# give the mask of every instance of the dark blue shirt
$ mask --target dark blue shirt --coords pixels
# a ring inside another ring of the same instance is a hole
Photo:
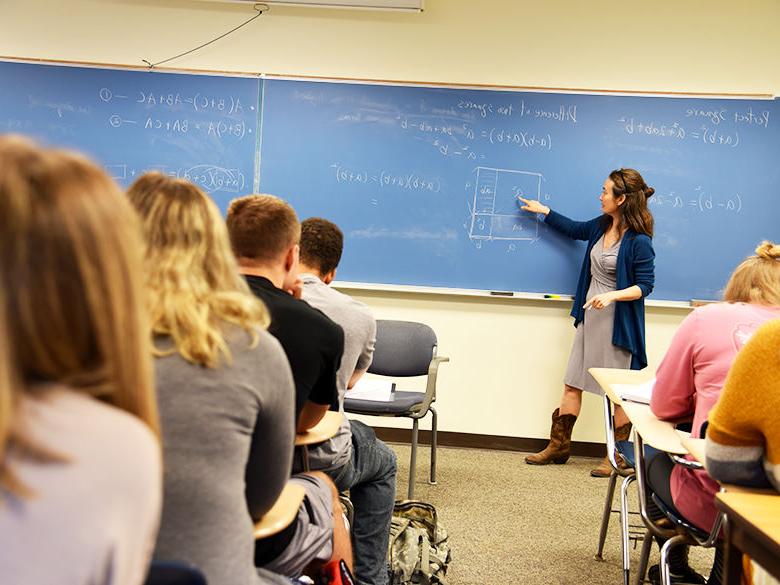
[[[620,290],[635,285],[639,287],[643,296],[633,301],[620,301],[615,303],[615,313],[613,329],[612,343],[631,352],[632,356],[631,369],[642,369],[647,366],[645,338],[645,320],[644,297],[650,294],[654,286],[654,252],[651,238],[645,234],[641,234],[629,229],[623,236],[617,260],[616,275],[616,289]],[[590,253],[594,245],[604,233],[603,215],[586,222],[575,221],[551,210],[544,221],[557,231],[570,238],[588,242],[578,281],[576,293],[571,313],[574,318],[574,326],[578,325],[584,317],[586,298],[591,279]]]

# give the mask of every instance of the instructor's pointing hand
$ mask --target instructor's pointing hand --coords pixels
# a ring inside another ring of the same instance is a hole
[[[542,204],[538,200],[532,199],[527,199],[517,196],[518,201],[524,203],[520,207],[523,211],[527,211],[533,213],[540,213],[546,215],[550,213],[550,208]]]

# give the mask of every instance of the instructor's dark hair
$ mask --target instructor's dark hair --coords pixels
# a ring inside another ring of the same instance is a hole
[[[615,199],[625,194],[625,201],[620,205],[621,215],[621,229],[626,228],[652,237],[654,220],[648,208],[647,201],[655,192],[653,188],[648,186],[639,172],[633,169],[623,168],[610,172],[609,179],[614,183],[613,192]],[[608,229],[611,225],[612,220],[611,216],[605,216],[605,228]]]

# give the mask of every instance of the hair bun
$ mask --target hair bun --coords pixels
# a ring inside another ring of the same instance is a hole
[[[651,197],[655,192],[654,188],[650,187],[645,187],[644,192],[645,198],[647,199]]]
[[[770,260],[775,260],[780,258],[780,246],[772,242],[765,240],[755,249],[755,254],[760,258]]]

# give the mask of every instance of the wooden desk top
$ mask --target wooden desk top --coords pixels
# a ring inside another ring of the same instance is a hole
[[[743,522],[762,535],[768,545],[775,549],[780,556],[780,495],[776,493],[767,493],[727,491],[718,493],[716,497],[716,502],[719,508],[723,509],[729,517]]]
[[[596,380],[614,405],[624,405],[620,398],[612,389],[612,384],[640,384],[653,379],[655,375],[654,371],[647,368],[643,370],[632,370],[609,368],[590,368],[588,371]]]
[[[277,533],[288,526],[295,518],[305,495],[305,489],[302,485],[288,483],[270,510],[255,524],[254,531],[254,535],[255,539],[262,539]]]
[[[698,462],[705,465],[705,448],[706,440],[696,438],[688,437],[681,440],[682,445],[686,448],[689,454]]]
[[[684,455],[689,453],[680,441],[688,434],[677,431],[672,423],[660,420],[653,414],[648,405],[624,402],[622,406],[628,417],[645,443],[665,452],[678,455]]]
[[[321,443],[333,437],[337,432],[345,414],[335,411],[327,411],[325,415],[316,426],[303,433],[296,434],[295,441],[295,446],[301,446]]]

